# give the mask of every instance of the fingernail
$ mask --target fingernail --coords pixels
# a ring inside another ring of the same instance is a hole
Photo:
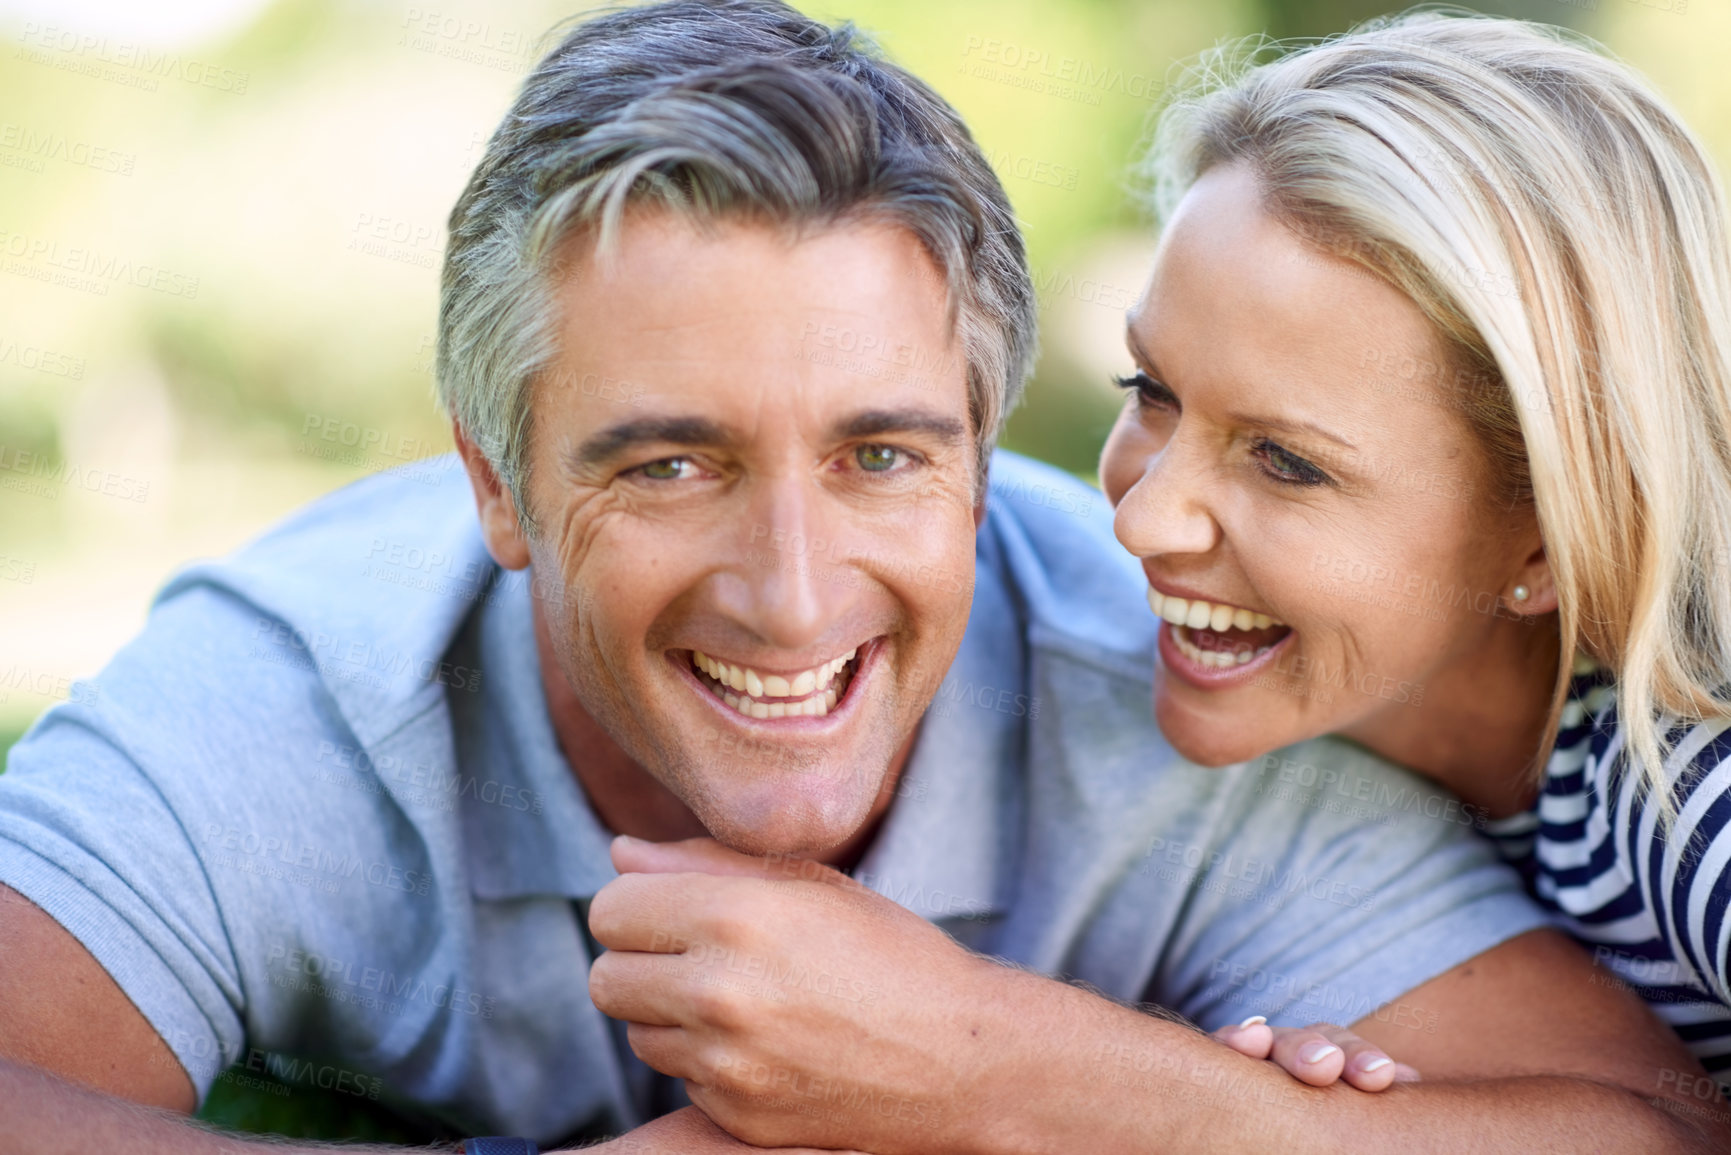
[[[1261,1015],[1254,1015],[1245,1019],[1238,1025],[1240,1029],[1244,1029],[1265,1024],[1267,1021],[1266,1017]]]
[[[1385,1056],[1378,1056],[1363,1062],[1360,1066],[1360,1070],[1365,1073],[1372,1073],[1391,1065],[1392,1060]]]
[[[1340,1048],[1332,1044],[1323,1042],[1314,1042],[1301,1049],[1298,1057],[1301,1062],[1313,1065],[1321,1062],[1335,1054],[1340,1053]]]

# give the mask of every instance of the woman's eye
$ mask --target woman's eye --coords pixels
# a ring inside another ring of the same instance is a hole
[[[1318,486],[1330,481],[1329,477],[1315,465],[1283,448],[1273,441],[1263,439],[1255,443],[1252,453],[1264,462],[1264,471],[1277,480],[1284,483],[1308,487]]]
[[[674,457],[647,463],[639,468],[640,475],[651,480],[678,480],[690,476],[695,470],[694,463],[683,457]]]
[[[1177,399],[1168,386],[1154,379],[1144,372],[1138,371],[1127,376],[1115,376],[1111,379],[1119,388],[1136,391],[1138,407],[1168,410],[1177,410],[1178,404]]]
[[[863,470],[870,472],[886,472],[892,470],[903,460],[905,455],[899,450],[893,447],[882,445],[862,445],[855,450],[856,461]]]

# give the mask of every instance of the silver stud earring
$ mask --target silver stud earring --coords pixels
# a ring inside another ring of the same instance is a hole
[[[1518,602],[1526,601],[1530,596],[1530,591],[1525,585],[1517,585],[1513,591],[1513,599]]]

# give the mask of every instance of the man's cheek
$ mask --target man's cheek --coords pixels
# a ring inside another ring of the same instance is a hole
[[[617,487],[577,486],[556,502],[548,502],[539,508],[554,510],[553,517],[545,520],[537,513],[542,538],[551,542],[558,573],[568,581],[576,582],[582,578],[585,567],[607,549],[612,540],[629,534],[633,517],[629,496]]]

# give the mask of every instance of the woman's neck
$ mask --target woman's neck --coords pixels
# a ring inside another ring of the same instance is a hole
[[[1494,819],[1529,808],[1541,782],[1534,761],[1544,741],[1561,650],[1557,616],[1547,615],[1529,623],[1503,619],[1471,661],[1455,663],[1425,685],[1422,706],[1394,706],[1343,732],[1383,757],[1434,780]]]

